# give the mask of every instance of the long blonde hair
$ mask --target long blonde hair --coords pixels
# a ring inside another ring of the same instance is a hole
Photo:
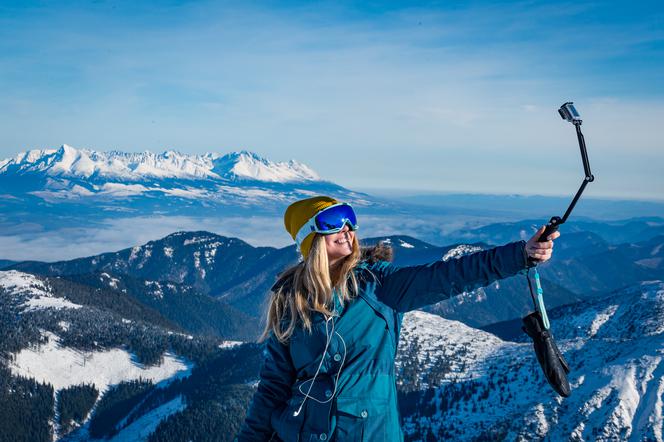
[[[281,343],[286,343],[299,323],[306,331],[311,332],[312,327],[311,312],[318,312],[328,315],[332,314],[334,288],[339,295],[340,299],[343,303],[358,293],[358,282],[353,270],[360,260],[361,252],[358,238],[354,236],[352,246],[352,253],[338,263],[334,269],[330,269],[324,235],[316,234],[306,259],[302,262],[288,269],[280,275],[280,281],[286,281],[291,278],[291,283],[282,284],[277,290],[273,292],[268,303],[265,328],[258,342],[265,341],[272,331]]]

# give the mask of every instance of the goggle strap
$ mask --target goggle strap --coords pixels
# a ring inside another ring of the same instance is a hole
[[[298,250],[304,240],[310,233],[315,232],[315,214],[314,217],[310,218],[306,224],[300,228],[297,234],[295,239]]]

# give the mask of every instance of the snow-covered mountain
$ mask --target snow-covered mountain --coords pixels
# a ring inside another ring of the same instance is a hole
[[[88,418],[95,399],[84,408],[79,397],[74,400],[72,391],[88,387],[94,391],[94,397],[104,398],[110,388],[124,382],[135,381],[148,382],[160,389],[175,380],[189,375],[194,364],[190,358],[194,354],[189,349],[210,346],[180,332],[156,312],[147,308],[124,294],[116,294],[70,283],[58,278],[49,278],[12,270],[0,272],[0,372],[0,419],[7,424],[0,432],[0,440],[54,440],[78,425],[71,420],[82,422]],[[79,409],[83,414],[71,415],[73,408]],[[21,416],[25,416],[25,425],[17,425]]]
[[[101,152],[89,149],[77,149],[66,144],[56,149],[38,149],[21,152],[13,158],[0,160],[0,174],[13,174],[20,175],[34,173],[43,174],[53,178],[86,178],[92,182],[116,180],[138,182],[151,178],[206,179],[221,180],[252,180],[270,182],[320,181],[318,174],[305,165],[294,160],[287,162],[272,162],[248,151],[240,151],[222,155],[218,153],[206,153],[202,155],[189,155],[171,150],[158,154],[147,151],[140,153],[127,153],[119,151]]]
[[[231,238],[204,231],[191,232],[176,232],[160,239],[115,252],[110,252],[72,260],[47,263],[30,261],[16,264],[11,268],[28,272],[54,276],[101,273],[100,277],[111,289],[118,284],[103,272],[124,279],[124,274],[142,279],[155,295],[174,292],[186,294],[183,284],[206,295],[220,296],[237,284],[241,284],[239,300],[251,306],[252,314],[262,301],[276,275],[290,263],[296,263],[297,256],[293,245],[281,250],[269,247],[254,247],[237,238]],[[257,299],[250,296],[248,292],[256,292]]]
[[[39,214],[40,207],[34,205],[55,203],[69,205],[68,211],[85,210],[86,205],[102,203],[97,212],[131,212],[135,215],[157,212],[163,214],[186,212],[192,215],[192,208],[203,208],[209,216],[211,207],[219,206],[239,208],[248,207],[263,209],[291,200],[319,194],[336,195],[357,204],[365,204],[368,196],[350,191],[329,181],[324,180],[308,166],[294,160],[286,162],[273,162],[249,151],[232,152],[227,154],[207,153],[200,155],[188,155],[176,151],[131,153],[117,151],[103,152],[64,145],[57,149],[44,149],[21,152],[14,157],[0,161],[0,199],[11,209],[16,205],[16,211],[25,211],[26,205]]]
[[[400,405],[407,441],[448,440],[584,440],[662,440],[662,412],[664,389],[664,282],[650,280],[609,295],[551,310],[549,314],[560,347],[571,366],[572,397],[565,399],[558,398],[544,379],[529,342],[510,342],[463,324],[418,310],[405,315],[396,366]],[[119,300],[129,297],[132,286],[126,276],[97,273],[88,278],[89,288],[74,284],[63,276],[37,276],[13,270],[0,271],[0,318],[4,320],[0,333],[0,351],[9,356],[0,360],[14,377],[33,377],[52,386],[56,392],[93,382],[101,392],[109,386],[139,377],[152,379],[155,384],[141,406],[126,407],[111,420],[122,433],[139,434],[139,427],[168,433],[178,426],[187,434],[201,426],[201,417],[214,412],[229,396],[208,397],[205,393],[211,384],[230,395],[237,393],[221,380],[242,385],[242,400],[233,403],[234,411],[224,415],[224,423],[235,428],[246,408],[261,358],[259,346],[239,345],[237,353],[206,366],[198,374],[191,364],[195,355],[207,365],[207,352],[221,350],[225,343],[203,344],[188,357],[189,342],[195,343],[198,337],[177,333],[153,312],[149,324],[141,321],[149,315],[134,302],[120,307]],[[123,253],[138,263],[156,257],[156,250],[173,247],[171,259],[211,248],[212,243],[217,250],[232,242],[200,232],[180,233],[152,245],[152,254],[146,254],[146,245]],[[111,263],[124,262],[116,253],[104,257],[84,258],[68,271],[87,270],[93,258],[113,269]],[[409,237],[393,237],[390,242],[398,245],[397,252],[424,246]],[[155,299],[154,306],[170,302],[174,298],[155,296],[153,283],[145,294]],[[162,391],[158,383],[171,378],[190,375]],[[57,422],[58,396],[51,393],[54,402],[49,407]],[[152,361],[149,365],[137,363],[133,351]],[[469,252],[471,248],[450,248],[451,256]],[[86,441],[86,426],[75,434]],[[146,441],[148,430],[133,438]],[[54,425],[51,434],[61,434]],[[203,393],[203,401],[193,400]]]
[[[607,441],[612,440],[662,441],[664,385],[664,283],[654,280],[623,290],[603,299],[585,302],[554,310],[550,314],[558,344],[572,368],[570,379],[573,394],[567,399],[559,398],[547,384],[535,359],[532,344],[501,341],[493,335],[422,312],[414,312],[405,316],[397,363],[405,432],[410,440],[542,440]]]
[[[106,232],[110,224],[121,224],[130,217],[145,226],[157,217],[181,225],[194,226],[199,220],[205,223],[227,219],[242,220],[255,216],[273,232],[266,234],[271,238],[284,231],[280,223],[274,222],[291,202],[316,195],[328,195],[353,204],[358,208],[380,208],[390,206],[383,201],[325,180],[309,167],[297,161],[274,162],[247,151],[190,155],[169,151],[158,154],[152,153],[101,152],[64,145],[57,149],[30,150],[0,162],[0,205],[3,209],[2,228],[6,227],[19,234],[45,236],[48,242],[51,237],[50,232],[88,232],[92,229]],[[132,221],[130,231],[141,231]],[[116,228],[110,228],[114,235],[118,235]]]

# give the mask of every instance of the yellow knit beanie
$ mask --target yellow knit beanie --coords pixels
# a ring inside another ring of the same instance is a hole
[[[291,204],[286,210],[284,217],[285,228],[294,240],[300,228],[306,224],[309,219],[322,210],[339,202],[333,198],[325,196],[317,196],[297,201]],[[311,232],[311,234],[307,235],[300,245],[300,251],[305,260],[308,256],[315,232]]]

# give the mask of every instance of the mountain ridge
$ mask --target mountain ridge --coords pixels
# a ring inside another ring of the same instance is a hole
[[[0,160],[0,174],[12,173],[16,174],[41,173],[54,177],[70,177],[92,179],[106,178],[140,182],[147,177],[156,178],[178,178],[224,180],[249,180],[271,182],[323,181],[317,173],[307,166],[295,160],[284,162],[273,162],[247,150],[235,151],[225,154],[210,152],[202,154],[185,154],[171,149],[158,154],[147,150],[141,153],[131,153],[113,150],[107,152],[90,149],[77,149],[64,143],[57,149],[36,149],[20,152],[12,158]]]

